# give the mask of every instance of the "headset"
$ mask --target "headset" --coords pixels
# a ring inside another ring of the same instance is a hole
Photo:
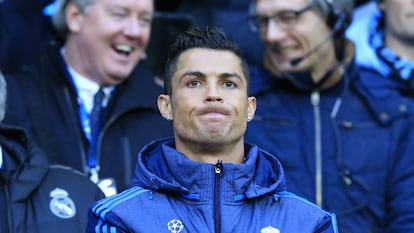
[[[339,8],[334,2],[334,0],[324,0],[326,3],[329,10],[329,13],[327,19],[327,23],[330,28],[331,28],[335,35],[342,34],[349,25],[351,21],[351,17],[350,17],[349,13],[345,12],[345,10]]]
[[[335,41],[335,49],[338,60],[342,60],[345,56],[344,45],[344,33],[351,21],[350,13],[346,13],[345,9],[340,9],[334,1],[336,0],[323,0],[319,1],[315,0],[312,3],[316,8],[315,3],[319,4],[320,8],[324,8],[327,10],[328,14],[326,18],[326,22],[331,31],[328,36],[312,49],[307,53],[303,56],[292,60],[291,63],[293,67],[297,65],[310,56],[324,45],[328,41],[333,38]],[[249,8],[249,15],[254,14],[255,10],[255,1],[251,1]]]
[[[328,41],[333,38],[335,41],[335,49],[338,61],[344,58],[345,54],[343,40],[343,34],[350,22],[350,18],[345,11],[340,9],[334,4],[332,0],[323,0],[326,4],[329,13],[327,17],[326,22],[331,29],[331,31],[328,36],[312,49],[307,53],[304,56],[296,58],[291,61],[291,66],[295,66],[302,62],[305,59],[309,57],[323,46]]]
[[[351,22],[352,18],[352,11],[347,12],[345,6],[342,4],[347,4],[343,2],[341,4],[339,0],[324,0],[326,3],[329,10],[329,13],[327,18],[327,22],[328,26],[332,29],[332,36],[334,40],[335,51],[338,61],[342,61],[346,55],[345,45],[346,41],[344,35],[345,31]],[[348,4],[352,4],[349,1]]]

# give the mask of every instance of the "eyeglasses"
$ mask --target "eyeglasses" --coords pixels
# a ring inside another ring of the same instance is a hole
[[[262,29],[266,29],[269,25],[269,21],[272,20],[274,24],[275,23],[283,30],[288,30],[293,28],[296,24],[299,17],[304,13],[309,10],[313,8],[313,5],[309,5],[304,8],[300,10],[287,10],[281,11],[270,16],[258,15],[251,15],[249,18],[249,22],[250,26],[253,31],[259,31],[262,27]]]

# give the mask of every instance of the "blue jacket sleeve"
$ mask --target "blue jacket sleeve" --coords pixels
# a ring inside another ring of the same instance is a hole
[[[337,233],[339,232],[338,229],[336,217],[334,214],[329,214],[331,215],[327,215],[321,222],[317,228],[314,232],[315,233]]]
[[[86,229],[86,233],[133,233],[133,231],[128,230],[128,229],[125,225],[121,219],[112,212],[107,212],[104,210],[99,211],[99,213],[96,212],[96,208],[95,207],[100,204],[99,203],[95,203],[90,209],[88,215],[88,221]]]

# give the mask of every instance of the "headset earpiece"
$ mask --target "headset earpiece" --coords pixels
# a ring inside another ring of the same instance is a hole
[[[336,56],[338,61],[342,61],[345,57],[345,43],[344,34],[346,29],[351,21],[351,16],[349,12],[347,12],[345,7],[340,6],[336,5],[335,0],[324,0],[329,8],[329,14],[327,20],[328,26],[332,29],[331,33],[333,37],[335,42],[335,46]]]
[[[331,2],[332,1],[326,0],[328,5],[330,9],[330,13],[327,20],[328,20],[328,24],[334,33],[337,34],[344,31],[348,25],[348,18],[347,13],[340,9]]]

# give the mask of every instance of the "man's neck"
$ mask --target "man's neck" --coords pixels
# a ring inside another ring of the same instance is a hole
[[[407,42],[394,36],[390,35],[390,33],[386,33],[385,36],[385,43],[386,47],[387,47],[393,51],[400,57],[404,58],[410,61],[414,61],[414,38],[411,42]]]
[[[243,162],[245,156],[244,145],[244,141],[240,140],[235,143],[223,143],[222,145],[216,144],[194,144],[184,143],[180,140],[176,140],[176,150],[184,154],[189,159],[196,162],[214,164],[219,160],[223,160],[223,163],[228,163],[239,164]]]

